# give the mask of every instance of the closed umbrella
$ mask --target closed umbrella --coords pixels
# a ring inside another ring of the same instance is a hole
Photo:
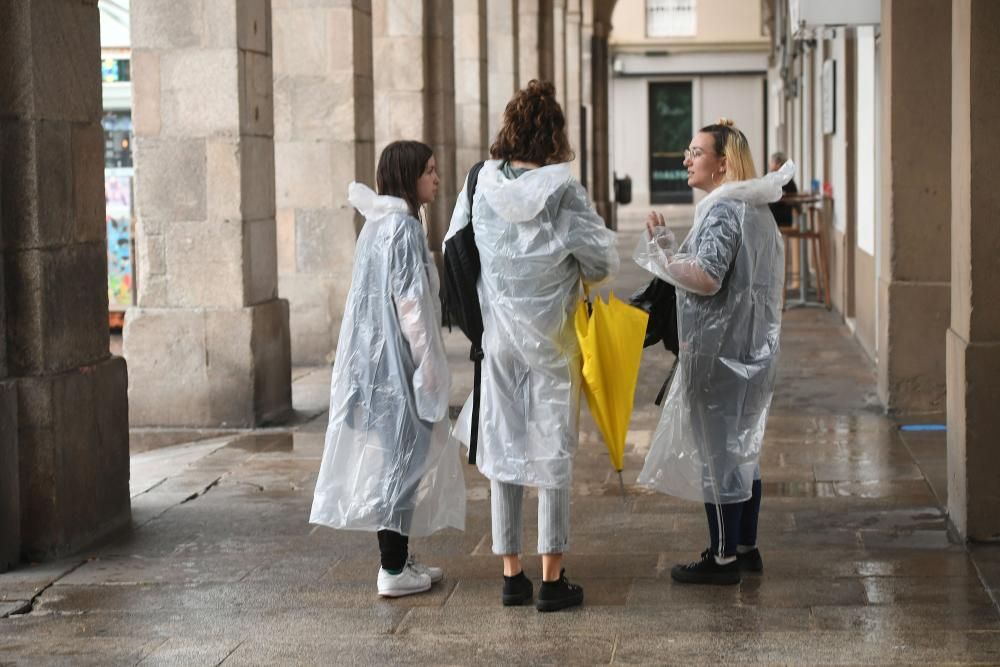
[[[583,357],[583,387],[589,408],[605,442],[612,464],[618,473],[623,494],[624,488],[621,476],[626,435],[630,421],[648,318],[646,313],[617,299],[612,291],[606,303],[599,297],[590,303],[588,291],[586,300],[581,300],[575,316],[575,326]]]

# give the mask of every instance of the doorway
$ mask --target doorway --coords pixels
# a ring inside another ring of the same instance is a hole
[[[649,177],[651,203],[690,203],[694,200],[692,190],[687,184],[687,171],[683,164],[683,154],[692,135],[693,98],[691,81],[675,82],[650,82],[649,87],[649,152]]]

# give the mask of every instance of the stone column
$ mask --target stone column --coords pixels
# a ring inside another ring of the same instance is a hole
[[[516,0],[517,9],[515,14],[517,21],[518,47],[515,54],[518,60],[519,77],[517,81],[517,88],[524,88],[530,80],[541,78],[541,36],[539,31],[541,0]]]
[[[1000,43],[995,39],[1000,26],[1000,4],[989,0],[957,0],[952,4],[951,135],[951,325],[947,333],[948,489],[948,514],[960,533],[972,541],[992,541],[1000,538],[1000,459],[996,434],[1000,431],[1000,415],[996,401],[1000,364],[1000,321],[997,249],[1000,245],[1000,197],[995,181],[995,158],[1000,150],[1000,134],[996,130],[996,110],[1000,105],[1000,91],[995,82],[1000,66]]]
[[[517,88],[520,81],[518,50],[518,24],[517,18],[518,0],[490,0],[488,4],[487,17],[488,85],[488,139],[491,143],[499,130],[504,110]]]
[[[884,0],[882,4],[881,64],[882,192],[879,303],[878,387],[880,398],[891,414],[943,413],[945,409],[946,378],[944,341],[950,315],[950,210],[950,163],[946,160],[926,158],[930,155],[948,155],[951,141],[951,2],[947,0]]]
[[[347,186],[353,180],[373,185],[375,173],[373,103],[371,2],[352,0],[337,4],[300,4],[284,0],[273,0],[274,56],[275,160],[279,294],[289,301],[292,363],[314,365],[332,362],[351,276],[356,236],[363,221],[347,200]]]
[[[132,425],[216,426],[247,427],[284,420],[291,412],[288,302],[277,297],[277,286],[270,0],[173,0],[135,0],[131,7],[136,182],[138,305],[127,313],[123,347],[130,366],[130,416]]]
[[[6,352],[0,355],[0,378],[10,375],[17,382],[17,458],[10,460],[13,392],[9,379],[0,383],[0,442],[4,451],[0,487],[10,489],[12,468],[18,470],[21,553],[28,560],[52,559],[87,546],[130,522],[126,363],[109,353],[106,240],[103,187],[103,147],[101,85],[96,65],[100,57],[99,14],[95,2],[19,1],[0,1],[0,63],[0,157],[5,323]],[[3,547],[3,560],[10,561],[9,546]],[[9,508],[0,522],[11,520]]]
[[[577,180],[581,180],[581,167],[583,163],[581,140],[581,115],[580,110],[582,102],[581,92],[583,69],[581,46],[581,0],[567,0],[565,38],[566,92],[564,111],[566,115],[568,136],[577,158],[571,163],[572,173]]]
[[[428,242],[437,257],[454,207],[457,190],[455,160],[454,13],[453,0],[373,0],[373,26],[375,101],[375,136],[376,154],[392,141],[402,139],[422,140],[432,148],[441,180],[436,200],[427,210]]]
[[[612,230],[617,228],[613,213],[613,206],[610,200],[609,123],[609,108],[608,39],[610,31],[610,9],[607,17],[595,16],[591,41],[593,113],[592,151],[593,159],[593,182],[590,189],[590,193],[598,213]]]
[[[13,566],[20,560],[20,513],[19,482],[17,422],[17,397],[15,380],[8,378],[6,320],[4,277],[3,215],[3,172],[0,170],[0,463],[0,531],[0,574]],[[3,132],[0,130],[0,157],[4,154]],[[0,95],[9,82],[0,78]],[[0,54],[4,53],[0,45]]]
[[[581,12],[580,51],[581,82],[580,127],[580,148],[577,159],[580,160],[581,182],[590,192],[593,198],[593,167],[594,163],[593,146],[593,68],[594,0],[580,0]]]
[[[563,107],[565,116],[567,99],[566,70],[566,0],[554,0],[552,7],[552,80],[556,88],[559,102]]]
[[[456,191],[461,191],[464,179],[472,165],[487,158],[490,143],[488,103],[487,0],[455,0],[455,48],[456,150]]]

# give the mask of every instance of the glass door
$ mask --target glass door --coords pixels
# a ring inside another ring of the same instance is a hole
[[[692,136],[692,81],[680,82],[650,82],[649,87],[649,123],[650,139],[649,143],[650,195],[651,203],[689,203],[693,201],[693,193],[687,182],[687,171],[683,164],[683,154]]]

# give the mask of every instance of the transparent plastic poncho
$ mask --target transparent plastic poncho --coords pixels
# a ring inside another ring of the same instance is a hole
[[[403,199],[377,195],[365,185],[351,183],[348,199],[367,219],[357,241],[352,277],[333,366],[329,419],[323,455],[309,522],[337,528],[373,531],[387,529],[407,535],[423,536],[447,527],[464,528],[466,497],[458,442],[451,438],[448,411],[450,379],[440,325],[439,278],[420,222],[410,214]]]
[[[793,176],[794,166],[791,162],[762,178],[720,185],[696,206],[694,227],[678,248],[667,228],[659,227],[653,237],[643,232],[633,256],[637,264],[677,287],[677,310],[680,347],[677,368],[639,480],[657,491],[695,501],[719,504],[742,502],[750,498],[753,480],[759,477],[759,458],[777,369],[784,271],[783,240],[766,204],[781,198],[781,186]]]
[[[483,269],[477,285],[484,320],[482,385],[477,466],[486,477],[511,484],[548,488],[565,488],[571,484],[573,455],[577,447],[581,381],[581,357],[574,326],[574,315],[581,292],[581,281],[595,285],[611,278],[620,266],[615,235],[593,209],[582,186],[572,178],[568,164],[556,164],[530,170],[513,180],[504,175],[499,161],[487,161],[479,175],[473,205],[473,223]],[[447,239],[468,223],[468,198],[464,187],[452,217]],[[469,442],[471,396],[457,422],[456,433],[463,442]]]

